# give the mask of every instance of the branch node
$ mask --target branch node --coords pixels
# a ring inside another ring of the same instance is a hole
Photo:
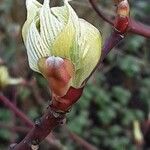
[[[35,145],[34,146],[40,145],[38,144],[40,143],[39,139],[36,139],[31,142],[31,146]]]
[[[39,145],[31,145],[31,149],[34,150],[38,150],[39,149]]]
[[[53,105],[52,102],[49,106],[50,112],[55,118],[58,118],[64,116],[67,112],[55,109],[54,107],[53,109]],[[48,119],[48,116],[47,117]]]
[[[17,144],[18,143],[14,143],[9,146],[9,150],[13,150]]]
[[[65,118],[58,123],[61,125],[67,124],[66,123],[66,118]]]
[[[41,119],[42,118],[38,119],[35,121],[35,125],[36,127],[40,127],[41,123]]]

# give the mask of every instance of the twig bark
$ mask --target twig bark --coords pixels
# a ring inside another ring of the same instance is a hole
[[[11,101],[7,98],[1,93],[0,94],[0,102],[1,102],[7,107],[21,119],[21,121],[27,125],[28,125],[28,127],[32,128],[34,125],[34,123],[22,112],[13,104],[12,105]],[[46,139],[50,145],[51,144],[54,145],[53,142],[53,141],[49,135]]]
[[[142,24],[141,22],[137,22],[137,21],[131,19],[130,22],[130,30],[128,30],[135,34],[137,34],[143,36],[147,38],[150,38],[150,26]]]
[[[103,10],[100,9],[97,4],[96,5],[97,0],[89,0],[89,1],[91,4],[93,8],[100,17],[105,21],[111,25],[115,24],[114,23],[113,19],[112,21],[111,18],[106,15],[103,11]]]
[[[0,93],[0,101],[4,103],[3,104],[7,107],[19,117],[21,117],[19,118],[23,121],[21,122],[24,122],[27,126],[32,127],[33,125],[32,121],[25,115],[23,114],[25,113],[23,113],[16,107],[4,96],[2,95],[4,94]]]
[[[9,130],[16,133],[17,132],[25,133],[29,132],[30,129],[25,127],[15,126],[6,125],[6,124],[0,122],[0,128],[8,129]]]
[[[11,89],[12,91],[10,95],[12,98],[12,102],[15,107],[17,104],[16,98],[17,94],[16,87],[12,87]],[[14,127],[16,124],[16,116],[13,112],[12,114],[12,121],[11,122]],[[15,129],[12,137],[11,135],[11,141],[10,139],[11,143],[12,143],[16,141],[17,134],[15,133]]]
[[[11,103],[9,105],[5,105],[11,110],[12,110],[12,112],[16,113],[17,116],[21,119],[22,117],[22,115],[20,116],[21,115],[19,114],[23,114],[16,106],[13,106],[14,105],[9,101],[11,100],[9,100],[4,96],[2,97],[0,97],[0,101],[1,99],[4,104],[5,99],[7,103]],[[10,130],[14,132],[15,131],[26,133],[30,131],[30,129],[22,127],[18,127],[16,126],[12,127],[8,125],[4,125],[3,123],[0,123],[0,127],[3,128],[5,128]],[[80,142],[80,145],[83,147],[88,147],[89,144],[89,147],[88,149],[90,150],[89,148],[92,147],[94,147],[83,139],[79,137],[75,134],[73,133],[77,138],[77,139],[80,139],[81,139],[82,142]],[[46,139],[49,143],[55,146],[57,146],[53,144],[53,141],[50,137],[49,135]],[[30,124],[33,128],[34,124],[33,122],[31,125],[31,122],[29,122],[26,120],[22,119],[23,122],[24,120],[24,123],[27,123]],[[87,145],[84,144],[83,146],[82,143],[88,143]],[[15,108],[15,110],[18,110],[14,112],[14,108]],[[25,114],[23,115],[27,117],[25,118],[28,118]],[[78,141],[78,142],[76,141],[78,144],[79,142],[79,140]],[[12,106],[14,107],[12,109]],[[2,94],[1,92],[0,94]],[[19,111],[20,113],[18,113]]]
[[[69,136],[77,143],[81,146],[83,147],[81,148],[84,148],[86,150],[99,150],[97,148],[90,144],[86,141],[81,138],[72,132],[68,131],[69,132]]]
[[[42,118],[37,121],[36,122],[33,128],[32,129],[24,139],[25,140],[23,140],[12,149],[17,150],[31,150],[32,148],[32,146],[38,146],[42,140],[46,138],[51,131],[57,126],[62,123],[64,118],[65,118],[65,114],[59,114],[54,111],[49,107],[45,113]]]

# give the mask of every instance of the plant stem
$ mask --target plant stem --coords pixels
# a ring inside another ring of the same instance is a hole
[[[10,100],[8,100],[4,95],[3,97],[2,93],[0,93],[0,100],[11,110],[25,123],[31,125],[33,128],[34,124],[32,122],[32,125],[30,121],[29,123],[29,119],[24,120],[22,117],[22,116],[26,116],[27,119],[28,117],[24,114],[22,113],[19,109],[10,102]],[[15,131],[26,133],[29,131],[30,131],[30,129],[22,127],[18,127],[16,126],[12,127],[8,125],[6,125],[2,123],[0,123],[0,128],[5,128],[10,130],[14,132]],[[71,133],[75,135],[76,139],[79,139],[83,142],[80,142],[80,145],[83,147],[87,147],[88,144],[89,146],[89,148],[87,149],[92,150],[94,149],[90,149],[90,147],[95,147],[93,146],[87,142],[83,139],[76,135],[77,134]],[[46,139],[49,143],[50,144],[56,146],[53,142],[53,141],[49,135]],[[79,140],[75,140],[75,142],[79,143]],[[20,116],[20,114],[23,114],[23,115]],[[87,145],[84,144],[85,143],[87,143]],[[7,104],[7,105],[5,104],[6,102]],[[60,145],[57,146],[60,147]],[[83,143],[84,145],[82,145]]]
[[[84,148],[86,150],[99,150],[97,148],[90,144],[86,141],[81,138],[72,132],[68,131],[69,133],[69,135],[71,138],[72,139],[81,146],[83,147],[81,148]]]
[[[29,132],[30,129],[28,128],[17,126],[13,126],[7,125],[3,123],[0,122],[0,128],[8,129],[9,130],[16,133],[17,132],[25,133]]]
[[[41,141],[47,137],[48,135],[54,128],[62,123],[64,118],[65,118],[65,114],[58,114],[55,112],[49,107],[43,116],[37,121],[36,122],[33,128],[32,129],[24,139],[18,144],[14,147],[14,150],[31,150],[31,147],[34,145],[39,145]]]
[[[2,95],[4,94],[0,93],[0,101],[3,102],[6,107],[7,107],[19,117],[20,117],[20,118],[22,121],[23,122],[30,127],[34,126],[33,125],[32,121],[23,113],[15,106],[4,96]]]
[[[142,22],[138,22],[136,21],[131,19],[130,22],[130,30],[128,30],[132,33],[133,33],[143,36],[147,38],[150,38],[150,26],[140,23]]]
[[[89,1],[91,4],[96,13],[105,21],[111,25],[115,24],[114,23],[110,18],[111,17],[105,16],[107,15],[103,12],[104,11],[100,9],[97,4],[96,5],[97,0],[89,0]]]
[[[0,93],[0,101],[3,102],[4,105],[9,108],[12,112],[16,114],[16,116],[18,116],[22,121],[24,123],[30,127],[30,128],[34,126],[34,123],[22,112],[13,104],[12,105],[11,101],[4,96],[2,95],[4,94]],[[50,136],[49,136],[45,139],[49,142],[47,143],[54,145],[52,140]]]

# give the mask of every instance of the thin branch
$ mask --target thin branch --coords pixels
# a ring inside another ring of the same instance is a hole
[[[78,6],[81,7],[88,8],[92,8],[91,4],[90,6],[86,1],[81,2],[83,1],[71,1],[71,5],[72,4],[78,7]],[[111,18],[113,18],[115,15],[114,11],[109,10],[111,9],[106,9],[99,5],[98,8],[104,11],[103,12],[103,13]]]
[[[10,100],[8,100],[5,96],[1,97],[2,92],[1,94],[0,92],[0,100],[11,110],[24,122],[25,122],[25,123],[30,125],[30,127],[32,126],[33,128],[34,124],[33,122],[32,125],[30,121],[29,123],[29,119],[24,120],[22,117],[22,115],[20,117],[20,114],[23,114],[23,117],[24,115],[27,119],[28,117],[24,114],[19,110],[19,109],[10,102]],[[5,125],[2,123],[0,123],[0,128],[6,128],[12,131],[26,132],[30,130],[29,129],[22,127],[16,127],[18,126],[13,127]],[[46,139],[49,143],[55,146],[57,145],[54,145],[53,141],[50,137],[49,135]],[[85,140],[81,138],[76,135],[76,138],[77,136],[79,140],[80,139],[86,143],[86,142]],[[4,103],[8,103],[7,105]],[[74,132],[73,134],[75,135]],[[90,145],[89,142],[88,144]],[[93,147],[92,145],[91,147]]]
[[[150,38],[150,26],[140,23],[142,22],[138,22],[136,21],[131,19],[130,22],[130,28],[129,26],[130,30],[128,30],[132,33],[137,34],[143,36],[147,38]]]
[[[42,140],[44,140],[53,129],[60,124],[61,124],[61,123],[65,117],[65,114],[58,114],[55,112],[49,107],[43,116],[37,121],[32,129],[28,134],[19,144],[15,145],[14,150],[31,150],[31,148],[33,145],[38,146]]]
[[[0,121],[0,128],[3,128],[11,131],[16,133],[17,132],[25,133],[29,132],[30,129],[28,128],[18,126],[14,126],[6,125],[6,123],[1,123]]]
[[[4,102],[2,103],[7,107],[21,119],[23,123],[27,124],[30,128],[34,126],[34,123],[22,112],[12,103],[11,102],[9,99],[2,95],[4,94],[0,93],[0,102]],[[46,139],[50,145],[51,144],[54,145],[52,141],[53,141],[49,135]]]
[[[20,117],[20,119],[30,127],[34,126],[33,125],[32,121],[23,113],[15,106],[4,96],[2,95],[4,94],[0,93],[0,102],[1,102],[13,112],[19,117]]]
[[[13,86],[11,89],[11,94],[10,95],[12,98],[12,102],[15,107],[17,104],[17,99],[16,101],[17,94],[16,87]],[[15,114],[13,112],[12,115],[12,119],[11,123],[14,127],[16,124],[16,120],[17,118]],[[15,140],[16,142],[17,134],[16,132],[15,134],[15,130],[13,136],[11,136],[11,140],[10,140],[12,144]]]
[[[69,135],[71,139],[72,139],[86,150],[98,150],[96,147],[90,144],[86,141],[81,138],[72,132],[68,130]]]
[[[102,50],[102,54],[101,58],[99,62],[99,66],[102,61],[103,63],[103,61],[111,50],[118,45],[120,41],[122,41],[125,37],[126,36],[121,35],[117,32],[113,31],[106,41],[105,42]]]
[[[49,107],[47,111],[39,121],[39,122],[36,123],[34,127],[25,138],[25,139],[14,147],[14,150],[31,150],[31,148],[33,145],[38,146],[41,141],[48,135],[51,130],[52,130],[57,126],[63,123],[64,123],[65,114],[56,114],[56,112],[52,112],[54,111],[50,108]],[[87,150],[97,150],[97,148],[96,148],[78,136],[73,133],[69,131],[69,134],[72,139],[76,142],[78,143]]]
[[[96,0],[89,0],[89,1],[91,4],[96,13],[105,21],[111,25],[115,24],[114,23],[110,18],[110,17],[107,16],[103,11],[104,10],[101,10],[98,6],[96,2],[98,1]]]

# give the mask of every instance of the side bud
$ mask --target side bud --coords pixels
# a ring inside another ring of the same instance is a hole
[[[129,16],[129,10],[130,12],[129,4],[127,0],[124,0],[120,2],[117,6],[117,14],[121,16],[125,17]]]
[[[74,73],[74,67],[70,60],[60,58],[60,57],[51,56],[47,58],[41,58],[38,64],[40,72],[42,73],[44,77],[48,80],[50,89],[52,90],[53,94],[54,94],[61,97],[65,95],[67,92],[70,86],[72,77],[73,77]]]

